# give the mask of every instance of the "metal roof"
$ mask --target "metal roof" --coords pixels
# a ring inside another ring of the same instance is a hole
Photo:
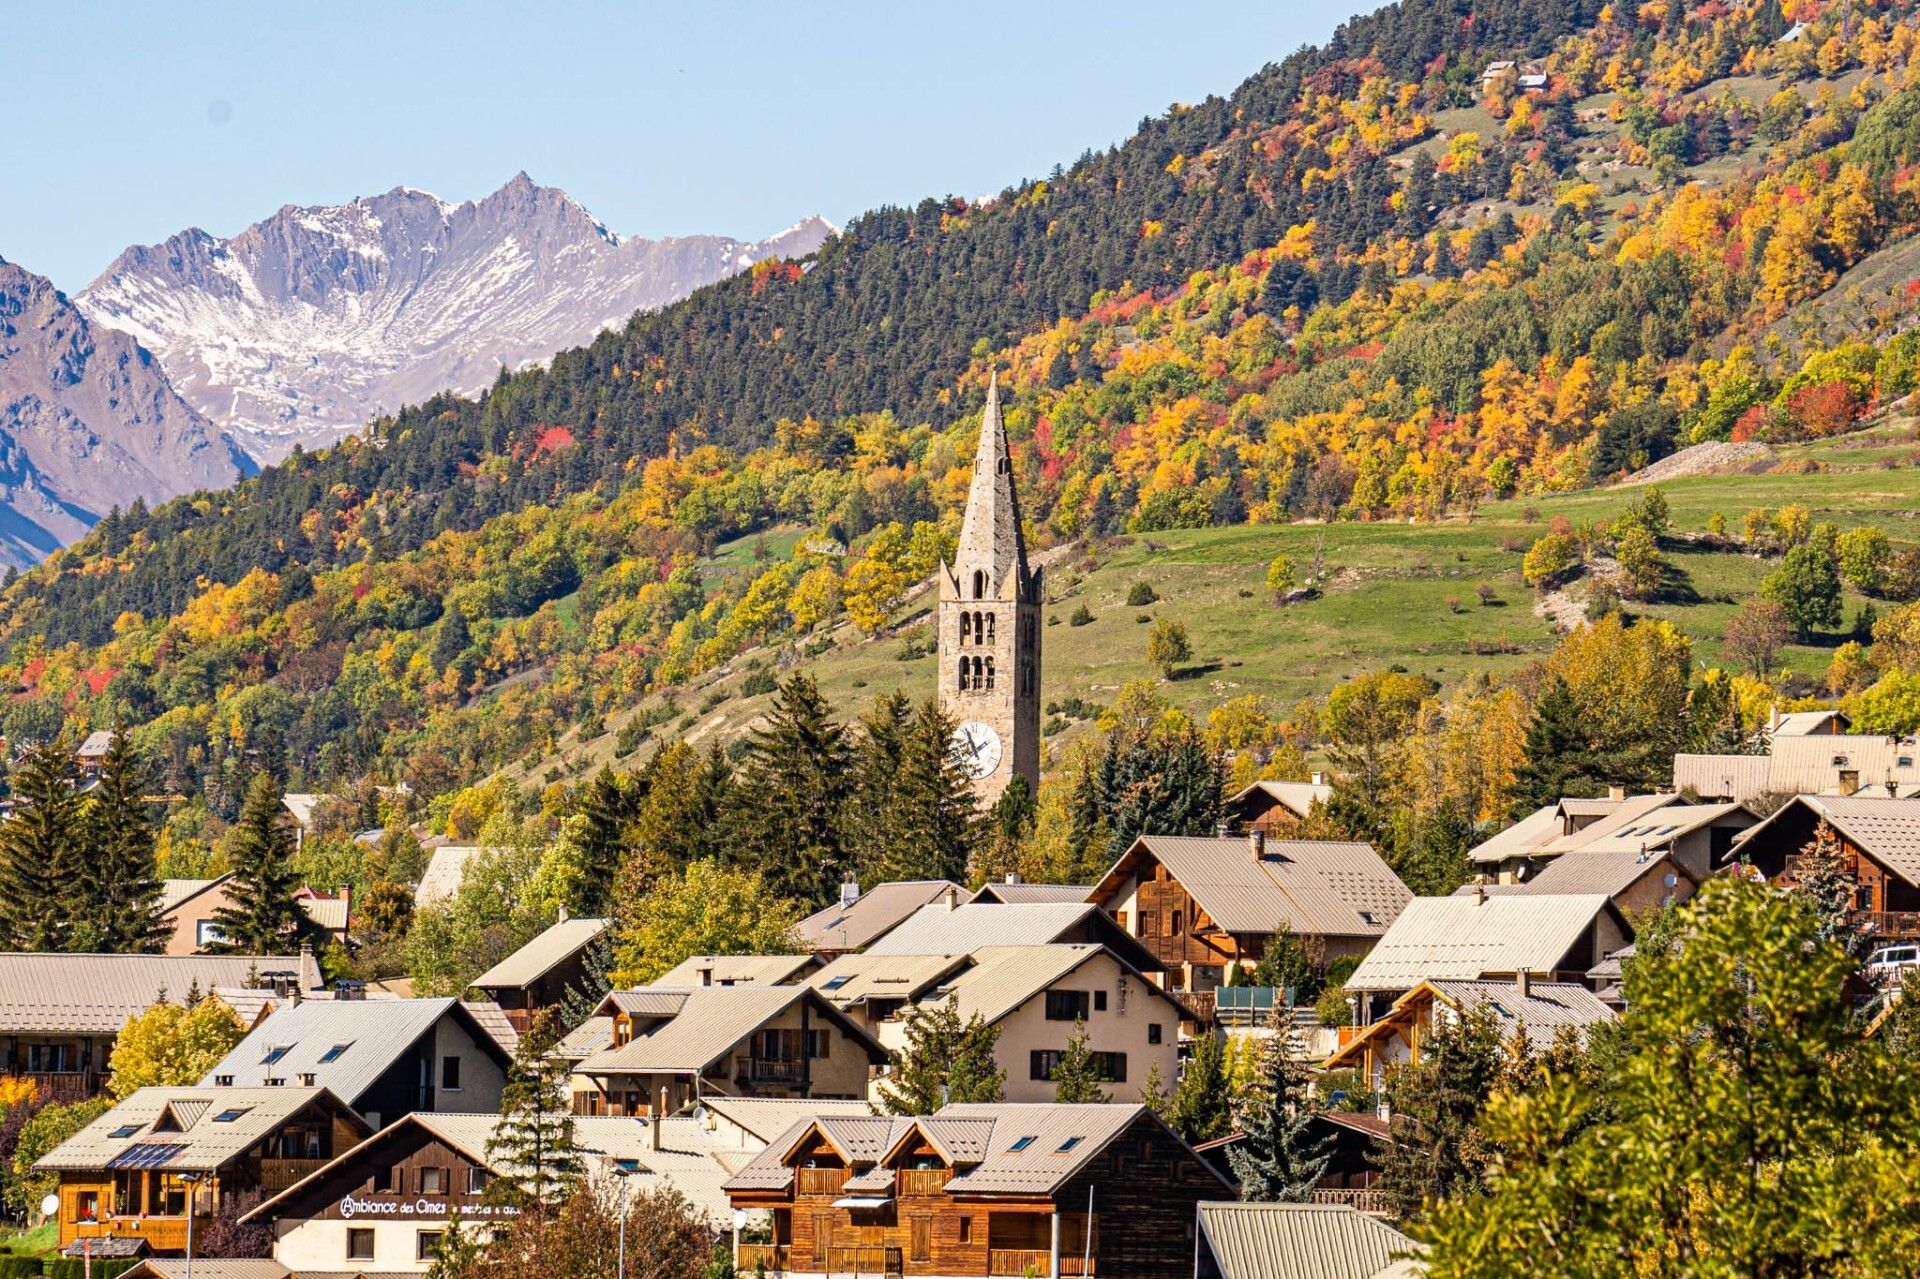
[[[349,900],[346,896],[334,897],[305,897],[297,899],[298,906],[314,926],[328,932],[345,933],[349,926]]]
[[[231,872],[213,878],[187,879],[165,879],[161,881],[162,889],[158,912],[163,916],[171,914],[187,901],[203,892],[232,878]]]
[[[1158,861],[1221,930],[1236,934],[1268,934],[1283,920],[1297,933],[1306,935],[1376,937],[1383,934],[1412,895],[1368,843],[1352,841],[1263,840],[1259,857],[1254,856],[1252,838],[1142,836],[1121,858],[1094,891],[1100,901],[1146,856]]]
[[[1677,791],[1689,791],[1695,795],[1741,801],[1754,799],[1770,793],[1772,760],[1765,755],[1681,754],[1674,755],[1673,788]]]
[[[1260,780],[1252,783],[1233,795],[1228,801],[1229,806],[1237,806],[1256,790],[1278,802],[1300,817],[1308,816],[1314,803],[1326,804],[1332,796],[1331,784]]]
[[[35,1163],[40,1171],[98,1171],[120,1166],[163,1166],[171,1170],[216,1171],[316,1104],[341,1111],[364,1133],[371,1129],[326,1087],[202,1087],[188,1088],[142,1087]]]
[[[1056,941],[1099,911],[1093,905],[1070,903],[999,904],[962,903],[949,910],[945,904],[937,902],[924,906],[891,931],[868,946],[868,953],[878,955],[919,955],[968,953],[985,946],[1033,944]]]
[[[1202,1236],[1225,1279],[1379,1279],[1418,1247],[1411,1238],[1382,1221],[1347,1205],[1274,1203],[1205,1202],[1197,1206]]]
[[[973,953],[973,965],[924,998],[932,1004],[952,998],[963,1022],[978,1014],[987,1024],[993,1024],[1067,978],[1096,956],[1113,954],[1101,945],[1085,943],[995,947],[983,947]],[[1149,997],[1169,998],[1160,989],[1123,964],[1122,968],[1141,980]]]
[[[662,987],[692,987],[704,985],[769,985],[792,984],[818,962],[811,953],[794,955],[698,955],[690,957],[656,979],[650,984]]]
[[[849,905],[834,904],[805,918],[796,925],[795,932],[801,943],[815,950],[861,950],[951,888],[963,899],[968,895],[964,887],[945,880],[891,881],[873,886]]]
[[[1582,853],[1609,853],[1632,854],[1644,849],[1667,847],[1685,835],[1736,813],[1750,813],[1742,804],[1731,802],[1696,804],[1675,803],[1659,807],[1629,818],[1598,823],[1584,833],[1589,837],[1575,850]]]
[[[1650,818],[1656,811],[1680,804],[1678,794],[1651,794],[1629,797],[1622,801],[1604,801],[1612,806],[1600,819],[1548,842],[1538,850],[1541,856],[1550,856],[1580,850],[1625,828],[1643,826],[1642,818]],[[1581,815],[1569,805],[1596,802],[1565,799],[1560,806],[1570,816]]]
[[[306,985],[318,982],[318,972],[298,957],[253,956],[0,953],[0,1034],[44,1034],[109,1035],[118,1033],[129,1019],[147,1009],[162,996],[181,1001],[195,986],[203,993],[218,987],[241,987],[283,974]]]
[[[483,1031],[497,1043],[509,1059],[517,1049],[520,1037],[518,1031],[503,1009],[491,1000],[461,1000],[462,1007],[471,1015]]]
[[[1025,904],[1038,903],[1075,903],[1088,901],[1093,885],[987,881],[969,900],[975,903]]]
[[[285,793],[282,798],[283,807],[291,814],[298,825],[304,828],[311,827],[316,812],[325,804],[333,800],[334,796],[323,793]]]
[[[1439,898],[1415,897],[1346,982],[1348,990],[1408,991],[1422,981],[1448,979],[1474,980],[1489,974],[1550,972],[1610,905],[1605,895],[1468,895]]]
[[[444,845],[433,850],[415,892],[415,909],[440,905],[450,900],[457,892],[472,862],[489,849],[477,846]]]
[[[1832,736],[1844,735],[1844,729],[1851,726],[1851,720],[1842,712],[1832,709],[1791,712],[1781,715],[1769,730],[1772,737],[1785,737],[1824,734]],[[1843,731],[1839,734],[1827,734],[1827,727],[1832,724],[1838,724]]]
[[[923,956],[850,954],[838,957],[807,977],[807,983],[837,1006],[847,1008],[874,999],[913,1000],[972,961],[966,954],[940,954]]]
[[[1560,982],[1531,982],[1524,997],[1515,982],[1461,981],[1442,980],[1428,983],[1439,996],[1461,1012],[1482,1008],[1494,1017],[1503,1041],[1510,1040],[1516,1030],[1525,1034],[1531,1046],[1539,1051],[1550,1047],[1563,1026],[1584,1032],[1592,1026],[1617,1020],[1617,1014],[1584,985]]]
[[[352,1104],[404,1053],[444,1017],[461,1018],[477,1045],[494,1051],[503,1063],[511,1059],[465,1007],[452,998],[369,1000],[308,1000],[278,1009],[247,1034],[203,1079],[203,1086],[228,1075],[240,1087],[259,1086],[268,1078],[294,1080],[308,1074]]]
[[[575,1061],[608,1048],[611,1044],[613,1019],[610,1015],[604,1016],[596,1015],[589,1018],[570,1031],[557,1042],[553,1050],[556,1056]]]
[[[292,1279],[293,1272],[279,1262],[268,1259],[230,1259],[197,1257],[192,1262],[192,1273],[200,1279]],[[186,1279],[189,1263],[185,1258],[146,1258],[125,1272],[124,1279]]]
[[[103,755],[111,748],[114,738],[113,730],[94,730],[84,740],[75,753],[80,757]]]
[[[1554,859],[1542,869],[1537,878],[1513,885],[1488,886],[1510,895],[1581,895],[1600,894],[1616,899],[1649,873],[1681,873],[1671,861],[1668,851],[1660,850],[1643,856],[1630,852],[1580,852],[1566,854]],[[1471,895],[1473,888],[1457,889],[1454,896]]]
[[[1872,858],[1913,885],[1920,886],[1920,800],[1871,797],[1863,795],[1849,797],[1801,795],[1746,832],[1742,844],[1753,839],[1797,805],[1811,809]]]
[[[588,1075],[667,1073],[698,1073],[730,1054],[744,1039],[800,1000],[812,1001],[818,1012],[868,1048],[877,1060],[885,1060],[885,1050],[871,1036],[808,986],[713,986],[668,993],[684,995],[679,1011],[652,1025],[641,1028],[628,1043],[594,1053],[580,1062],[577,1070]]]
[[[470,986],[483,989],[521,989],[531,985],[556,967],[572,959],[606,931],[611,921],[605,918],[577,918],[559,921],[545,930],[471,982]]]
[[[1563,820],[1557,803],[1544,806],[1488,838],[1469,851],[1469,859],[1474,863],[1492,863],[1531,856],[1539,847],[1563,834]]]
[[[701,1099],[701,1105],[719,1115],[736,1128],[766,1145],[796,1124],[823,1115],[864,1115],[872,1113],[865,1101],[742,1097],[735,1097],[706,1094]]]

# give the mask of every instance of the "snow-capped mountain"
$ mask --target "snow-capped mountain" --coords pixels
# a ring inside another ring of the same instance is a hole
[[[125,508],[138,498],[151,503],[196,489],[225,487],[255,466],[233,441],[176,395],[154,358],[126,334],[94,327],[48,280],[0,259],[0,563],[26,565],[73,541],[116,505]]]
[[[158,245],[130,248],[75,299],[92,321],[130,333],[154,353],[182,396],[264,462],[282,457],[296,444],[326,444],[362,426],[372,417],[448,389],[474,393],[492,383],[499,369],[537,362],[625,321],[637,310],[662,306],[768,256],[804,256],[835,230],[816,216],[755,244],[715,235],[646,240],[615,235],[562,190],[535,185],[523,172],[487,198],[455,205],[409,187],[335,207],[286,208],[228,240],[191,228]]]

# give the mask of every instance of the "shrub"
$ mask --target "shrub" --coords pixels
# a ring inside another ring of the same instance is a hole
[[[1523,565],[1523,574],[1530,585],[1543,589],[1553,586],[1563,579],[1579,562],[1579,555],[1571,534],[1553,531],[1539,538],[1527,552]]]
[[[1787,397],[1786,408],[1795,426],[1807,436],[1818,438],[1840,434],[1850,430],[1864,409],[1864,405],[1851,383],[1842,381],[1833,381],[1801,388]]]
[[[1481,607],[1489,607],[1498,601],[1498,595],[1492,586],[1482,583],[1476,587],[1476,596]]]
[[[1160,598],[1151,584],[1143,580],[1131,583],[1126,598],[1127,606],[1140,607],[1156,603]]]
[[[740,685],[740,694],[744,697],[752,697],[775,692],[779,686],[777,678],[772,668],[762,668],[751,673]]]
[[[1075,627],[1087,625],[1094,620],[1094,616],[1084,603],[1077,607],[1069,619],[1069,625]]]

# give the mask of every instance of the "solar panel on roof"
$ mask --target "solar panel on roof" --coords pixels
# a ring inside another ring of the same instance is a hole
[[[135,1144],[109,1162],[109,1167],[115,1169],[140,1169],[161,1167],[177,1158],[185,1148],[181,1144],[145,1142]]]

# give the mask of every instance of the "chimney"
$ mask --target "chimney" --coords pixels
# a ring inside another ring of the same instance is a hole
[[[298,1076],[301,1086],[306,1087],[313,1087],[316,1083],[316,1074],[313,1072],[300,1072]]]
[[[959,903],[957,886],[949,883],[943,894],[945,908],[949,911],[957,910]]]
[[[352,884],[348,882],[339,886],[337,894],[345,903],[343,911],[343,931],[350,930],[352,921],[352,905],[353,893]]]
[[[1777,702],[1769,708],[1769,714],[1768,728],[1770,736],[1778,728],[1781,720],[1780,713]]]
[[[1516,982],[1516,989],[1518,997],[1523,1000],[1530,998],[1530,975],[1528,971],[1523,970],[1517,973]]]
[[[662,1149],[662,1137],[661,1128],[668,1111],[668,1089],[663,1086],[659,1092],[659,1108],[649,1127],[651,1148],[656,1152]]]
[[[1476,904],[1484,904],[1488,899],[1484,883],[1476,882],[1474,886],[1474,893]]]
[[[1608,799],[1616,802],[1623,801],[1626,797],[1626,792],[1624,786],[1618,785],[1610,785],[1608,788]]]
[[[1262,859],[1265,851],[1266,834],[1263,830],[1255,828],[1248,831],[1248,845],[1251,856],[1256,862]]]
[[[1315,771],[1311,773],[1311,783],[1315,786],[1326,785],[1326,774],[1321,771]]]
[[[568,907],[563,903],[558,906],[557,921],[563,923],[568,921],[569,916]]]
[[[860,889],[857,880],[850,877],[842,882],[840,887],[839,902],[843,909],[851,906],[860,898]]]
[[[1023,882],[1019,871],[1008,871],[1005,876],[1005,883],[1011,885],[1016,885]]]
[[[1227,838],[1231,833],[1229,822],[1222,820],[1216,823],[1215,834],[1216,838]]]

